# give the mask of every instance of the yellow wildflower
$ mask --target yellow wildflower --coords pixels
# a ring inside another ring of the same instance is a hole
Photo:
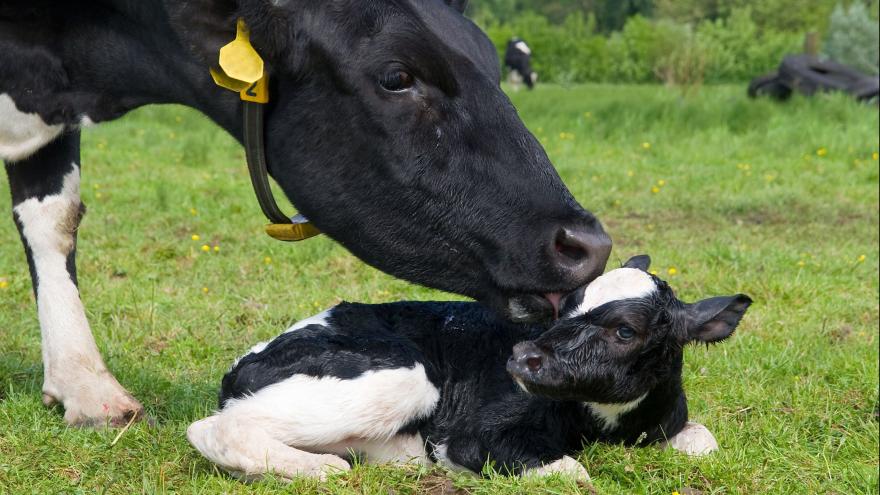
[[[880,160],[880,153],[876,152],[873,152],[872,154],[872,158],[874,161],[878,161],[879,158]]]
[[[771,174],[765,174],[764,179],[768,182],[772,182],[776,179],[775,175]]]
[[[667,181],[660,179],[662,180],[658,180],[657,185],[658,186],[660,187],[665,186],[666,182]]]
[[[207,294],[210,290],[208,287],[203,287],[202,290],[203,293]]]
[[[658,273],[659,272],[655,269],[652,269],[648,272],[653,275],[657,275]]]
[[[201,246],[201,250],[204,252],[209,252],[211,248],[210,247],[209,245],[205,244]]]
[[[272,262],[272,258],[267,256],[265,258],[264,256],[263,262],[266,264],[271,264]]]
[[[862,262],[866,261],[866,255],[862,254],[857,258],[857,262],[861,263]]]
[[[654,186],[651,188],[651,192],[655,194],[656,194],[660,192],[660,188],[656,186]]]
[[[100,192],[96,192],[95,194],[95,198],[98,199],[102,198],[103,196],[104,195]]]
[[[822,157],[826,156],[828,154],[828,150],[826,148],[822,147],[817,150],[816,153],[817,156]]]
[[[190,208],[189,212],[190,210],[191,215],[195,216],[199,213],[198,212],[195,208]]]
[[[193,241],[197,241],[200,240],[200,236],[198,234],[194,234],[191,236],[191,240]]]
[[[629,177],[633,177],[635,174],[636,173],[632,170],[630,170],[627,172],[627,176]]]
[[[5,279],[0,279],[0,289],[7,289],[9,286],[9,282]]]
[[[647,150],[651,148],[651,143],[649,142],[643,142],[641,146],[642,146],[643,149]]]
[[[669,267],[667,271],[668,275],[673,276],[675,276],[678,272],[678,270],[674,267]]]
[[[800,267],[804,267],[806,264],[807,263],[803,260],[801,260],[797,262],[797,265]]]
[[[219,252],[220,250],[220,249],[219,245],[215,245],[213,248],[214,253],[215,252]]]

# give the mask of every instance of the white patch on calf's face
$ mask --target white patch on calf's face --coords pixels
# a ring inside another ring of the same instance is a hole
[[[574,311],[565,317],[571,317],[584,314],[597,307],[612,301],[644,297],[649,295],[657,290],[657,285],[648,273],[634,268],[619,268],[606,273],[595,280],[586,287],[582,301]]]
[[[63,131],[64,125],[47,125],[40,116],[34,113],[26,113],[19,111],[11,97],[3,92],[0,96],[0,159],[13,162],[25,159],[56,138]]]
[[[635,409],[646,397],[647,392],[638,398],[632,401],[624,403],[618,403],[606,404],[591,402],[585,403],[595,417],[603,423],[603,430],[610,430],[617,427],[620,416]]]

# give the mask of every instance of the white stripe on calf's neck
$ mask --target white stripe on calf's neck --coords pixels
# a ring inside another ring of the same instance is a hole
[[[618,427],[619,418],[623,415],[635,409],[646,398],[647,392],[633,401],[623,403],[617,403],[605,404],[593,402],[584,403],[590,410],[594,417],[603,422],[603,430],[607,431]]]

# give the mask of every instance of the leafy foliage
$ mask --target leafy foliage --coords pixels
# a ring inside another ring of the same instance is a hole
[[[878,74],[880,70],[880,27],[877,22],[870,17],[867,7],[860,2],[854,2],[848,9],[838,3],[831,16],[828,36],[824,48],[825,54],[832,59],[851,66],[871,74]]]
[[[842,8],[828,21],[834,5],[833,0],[734,0],[726,3],[716,0],[550,0],[473,0],[472,15],[484,27],[501,52],[510,36],[519,36],[527,40],[534,50],[533,66],[543,80],[568,84],[585,81],[642,83],[660,80],[669,82],[671,66],[676,65],[680,80],[682,69],[691,73],[688,79],[714,83],[744,81],[775,68],[785,55],[802,51],[804,33],[829,31],[829,47],[841,61],[868,70],[877,66],[877,45],[876,0],[868,7],[855,3],[848,11]]]

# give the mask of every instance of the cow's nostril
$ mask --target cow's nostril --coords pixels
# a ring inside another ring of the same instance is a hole
[[[531,356],[526,359],[526,365],[530,371],[535,372],[539,371],[542,366],[542,360],[540,356]]]
[[[557,232],[555,240],[555,248],[556,252],[575,263],[585,260],[589,255],[589,246],[584,240],[567,229],[563,228]]]

